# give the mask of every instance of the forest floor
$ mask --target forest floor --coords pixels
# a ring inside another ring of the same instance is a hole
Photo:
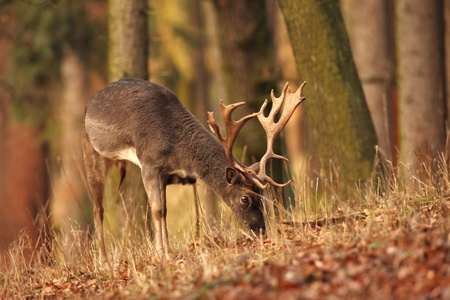
[[[281,214],[286,222],[280,221],[280,212],[268,212],[268,238],[258,239],[243,228],[224,221],[213,229],[203,225],[199,239],[192,231],[171,234],[172,260],[159,259],[149,238],[132,232],[120,239],[110,237],[106,244],[114,266],[114,279],[110,274],[108,267],[99,261],[98,254],[87,232],[74,230],[71,237],[60,235],[55,238],[51,253],[42,248],[34,251],[25,236],[11,247],[0,275],[0,298],[11,299],[101,298],[106,299],[396,299],[450,299],[450,198],[448,185],[439,186],[431,184],[412,195],[399,190],[380,196],[372,192],[361,194],[362,201],[341,203],[335,201],[332,206],[321,205],[309,210],[302,208]]]

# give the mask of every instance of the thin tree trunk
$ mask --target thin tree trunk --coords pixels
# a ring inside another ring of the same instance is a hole
[[[61,97],[60,116],[61,131],[60,150],[60,172],[55,176],[53,189],[52,214],[53,223],[69,234],[72,223],[68,220],[74,220],[79,224],[83,226],[87,224],[89,220],[86,206],[87,192],[82,182],[80,173],[83,163],[80,142],[80,131],[82,124],[86,96],[87,80],[86,76],[87,71],[83,63],[75,52],[68,47],[65,52],[65,56],[61,66],[61,75],[64,90]]]
[[[364,97],[362,89],[352,57],[349,43],[344,24],[337,1],[320,0],[316,1],[302,0],[280,0],[280,4],[285,17],[290,38],[293,46],[301,80],[305,80],[309,83],[305,88],[307,116],[312,128],[312,137],[323,171],[328,174],[331,165],[336,171],[334,180],[339,182],[344,196],[348,187],[353,187],[358,180],[365,180],[369,178],[373,169],[374,149],[376,142],[376,135]]]
[[[148,79],[148,70],[147,66],[148,50],[147,3],[145,0],[132,0],[128,1],[116,0],[108,0],[108,42],[108,74],[110,82],[126,77],[131,77],[143,79]]]
[[[446,102],[446,127],[447,131],[446,144],[446,159],[450,166],[450,0],[444,0],[444,15],[445,25],[444,31],[445,35],[444,38],[445,60],[445,76],[446,80],[445,84],[446,90],[445,88]]]
[[[353,55],[364,92],[367,103],[377,135],[379,148],[380,152],[385,159],[392,161],[392,140],[390,132],[391,128],[390,123],[391,107],[388,93],[389,85],[389,77],[388,70],[389,60],[388,37],[388,16],[387,12],[388,8],[386,0],[345,0],[341,1],[349,34]]]
[[[397,47],[396,52],[398,68],[397,73],[399,99],[400,127],[400,160],[408,165],[413,174],[422,171],[421,162],[430,162],[439,152],[444,150],[445,133],[444,128],[444,96],[443,92],[444,74],[442,21],[442,2],[435,0],[426,0],[413,2],[406,0],[397,0],[396,5],[396,31]]]
[[[218,109],[218,104],[217,99],[222,99],[226,98],[226,91],[223,68],[223,56],[221,50],[217,13],[214,7],[212,2],[206,0],[203,4],[205,11],[205,25],[208,43],[208,51],[210,54],[210,61],[209,63],[212,67],[210,72],[211,76],[210,83],[214,88],[210,90],[213,95],[209,98],[214,99],[210,105]]]
[[[203,21],[202,6],[200,2],[196,0],[191,0],[191,18],[193,30],[194,45],[193,58],[193,75],[195,95],[195,110],[197,117],[202,124],[206,126],[207,124],[207,112],[208,108],[207,93],[207,79],[204,58],[204,50]],[[205,202],[204,200],[205,208],[205,218],[209,225],[212,225],[217,215],[217,211],[216,198],[214,193],[210,187],[205,186]]]

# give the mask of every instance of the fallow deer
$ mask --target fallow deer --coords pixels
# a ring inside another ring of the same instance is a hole
[[[102,224],[104,210],[102,203],[106,176],[113,163],[124,169],[129,161],[139,166],[155,224],[156,249],[168,256],[169,246],[166,219],[166,186],[173,170],[183,170],[201,179],[215,191],[231,209],[240,221],[246,224],[255,234],[264,233],[265,223],[262,208],[262,198],[263,190],[269,184],[279,187],[289,184],[278,184],[265,173],[266,162],[271,158],[288,159],[273,153],[273,140],[286,124],[297,106],[305,99],[301,94],[305,81],[295,93],[290,93],[286,84],[280,97],[275,99],[272,89],[271,98],[273,102],[270,114],[266,117],[263,112],[267,104],[266,99],[259,112],[248,115],[237,121],[232,120],[231,114],[235,108],[244,104],[243,102],[225,106],[221,100],[220,105],[226,129],[226,137],[222,136],[214,119],[213,113],[209,113],[209,124],[212,134],[184,107],[174,93],[162,86],[143,80],[127,78],[112,83],[92,95],[86,106],[82,143],[88,184],[93,200],[95,226],[102,254],[106,256]],[[257,116],[267,135],[267,151],[260,162],[248,167],[240,163],[232,154],[232,146],[240,129],[249,119]]]

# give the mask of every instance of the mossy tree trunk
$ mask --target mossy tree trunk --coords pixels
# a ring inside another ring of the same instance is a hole
[[[308,99],[305,104],[309,121],[311,125],[312,137],[323,171],[329,173],[332,164],[337,171],[334,180],[338,180],[345,195],[347,187],[352,187],[360,180],[367,180],[371,174],[375,152],[374,147],[377,142],[375,132],[352,57],[349,42],[340,10],[338,1],[320,0],[316,1],[302,0],[279,0],[294,50],[301,80],[309,82],[305,89],[305,94]]]

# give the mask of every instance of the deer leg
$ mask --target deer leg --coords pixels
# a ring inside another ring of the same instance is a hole
[[[166,180],[165,175],[159,174],[158,170],[153,169],[144,165],[142,168],[142,176],[143,182],[148,198],[151,207],[152,215],[155,225],[155,230],[156,248],[159,253],[164,254],[168,259],[169,257],[168,241],[166,223],[165,219],[167,210],[166,211],[165,192]]]
[[[103,200],[104,188],[107,174],[113,163],[112,161],[101,156],[92,146],[85,132],[83,132],[83,138],[82,142],[85,167],[87,176],[87,181],[89,189],[91,193],[91,199],[93,203],[93,211],[97,245],[100,250],[101,260],[106,260],[111,268],[106,252],[102,222],[103,222],[103,215],[104,211],[102,202]]]
[[[166,184],[168,176],[162,174],[159,182],[160,184],[161,199],[162,209],[161,217],[162,229],[162,236],[163,244],[165,251],[166,258],[169,259],[170,245],[169,247],[168,234],[166,216],[167,216],[166,195]]]

